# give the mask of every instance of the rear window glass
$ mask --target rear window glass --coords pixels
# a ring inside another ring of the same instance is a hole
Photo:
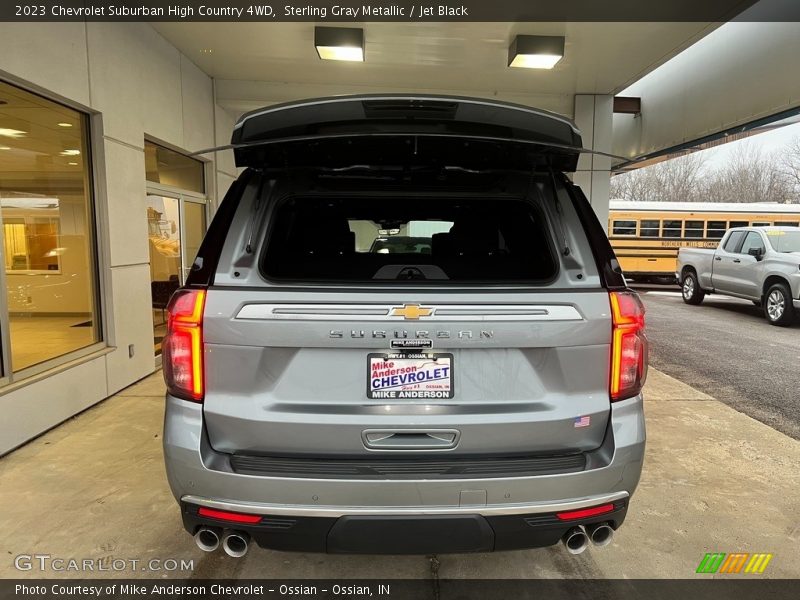
[[[262,260],[262,272],[269,279],[311,281],[415,281],[454,282],[475,281],[490,282],[517,281],[544,282],[554,278],[558,269],[543,216],[537,207],[523,200],[498,199],[402,198],[310,198],[294,197],[277,205],[269,230],[269,239]]]

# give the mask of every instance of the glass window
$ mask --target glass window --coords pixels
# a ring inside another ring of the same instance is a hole
[[[725,233],[727,229],[726,221],[707,221],[707,232],[706,237],[713,239],[719,239],[723,238]]]
[[[747,227],[749,226],[749,222],[747,221],[730,221],[729,226],[729,228]]]
[[[659,226],[660,224],[658,220],[640,220],[640,237],[650,237],[655,238],[659,237]]]
[[[385,254],[431,254],[432,249],[432,238],[434,234],[449,232],[453,225],[453,221],[413,221],[393,227],[384,228],[381,224],[370,221],[351,219],[347,221],[349,228],[355,235],[356,243],[356,252],[365,252]]]
[[[95,262],[86,115],[0,81],[0,204],[2,245],[7,291],[8,315],[1,315],[10,337],[11,371],[18,371],[94,344],[101,339],[97,301],[97,284]]]
[[[704,238],[704,221],[696,220],[687,220],[685,223],[685,229],[684,238]]]
[[[780,223],[778,224],[782,226],[793,227],[798,227],[800,226],[800,222],[790,222],[789,221]]]
[[[505,281],[547,281],[554,277],[558,269],[545,221],[536,207],[521,201],[447,197],[434,200],[410,197],[376,202],[374,198],[358,196],[341,198],[291,198],[276,207],[271,226],[273,233],[262,257],[261,270],[268,278],[278,280],[361,282],[383,285],[388,281],[426,280],[437,285],[470,281],[498,282]]]
[[[146,140],[145,145],[145,159],[146,181],[156,183],[192,192],[205,193],[204,170],[202,162]]]
[[[664,220],[662,223],[662,236],[665,238],[682,238],[682,221],[678,220]]]
[[[612,234],[622,236],[636,236],[636,221],[632,220],[614,220],[612,226]]]
[[[756,249],[759,250],[759,254],[764,254],[765,248],[763,240],[760,234],[756,232],[748,232],[746,236],[743,244],[739,252],[743,254],[749,254],[752,249]]]
[[[753,221],[752,226],[757,227],[765,227],[770,226],[773,224],[770,222],[754,222]]]
[[[767,232],[767,238],[770,244],[775,251],[783,253],[800,252],[800,232],[781,230],[773,230]]]
[[[179,199],[166,196],[148,194],[147,199],[148,243],[150,263],[152,304],[154,324],[154,344],[156,353],[160,353],[162,340],[166,331],[166,310],[170,297],[180,287],[181,263],[181,242],[179,208]]]
[[[725,242],[724,246],[724,250],[728,252],[735,253],[744,237],[746,232],[742,231],[733,231],[730,235]]]
[[[184,246],[185,250],[184,255],[184,267],[185,277],[187,276],[196,257],[198,252],[206,230],[206,224],[205,205],[196,202],[184,201],[184,227],[185,239]]]

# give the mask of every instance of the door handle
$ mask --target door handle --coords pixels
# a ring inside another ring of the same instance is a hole
[[[716,261],[720,261],[722,260],[721,257],[715,257],[714,260]]]
[[[737,263],[741,263],[741,260],[737,258],[732,260],[734,261],[732,262]]]
[[[366,430],[361,433],[364,446],[370,449],[389,450],[422,450],[451,449],[457,445],[461,434],[458,430]]]

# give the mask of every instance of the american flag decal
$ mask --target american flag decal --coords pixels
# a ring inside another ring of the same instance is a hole
[[[590,425],[590,416],[581,416],[583,417],[579,417],[574,420],[574,427],[577,428],[586,427]]]

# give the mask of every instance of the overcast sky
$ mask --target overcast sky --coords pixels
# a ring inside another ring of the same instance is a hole
[[[709,167],[718,167],[723,165],[729,158],[734,150],[743,144],[757,147],[765,153],[780,152],[795,137],[800,137],[800,122],[755,135],[745,139],[732,142],[702,151],[697,153],[707,158]]]

